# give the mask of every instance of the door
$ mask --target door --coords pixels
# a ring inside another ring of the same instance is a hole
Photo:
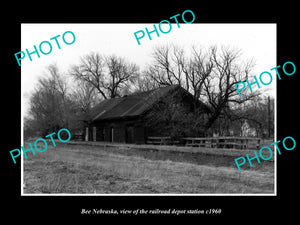
[[[127,125],[125,128],[125,142],[128,143],[134,143],[134,127],[131,125]]]
[[[96,127],[93,127],[93,141],[96,141]]]

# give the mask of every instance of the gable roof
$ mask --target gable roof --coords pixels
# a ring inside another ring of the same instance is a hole
[[[171,86],[161,87],[150,91],[137,93],[119,98],[107,99],[101,102],[96,106],[92,110],[90,116],[90,121],[97,121],[110,119],[114,119],[128,117],[132,117],[141,115],[149,109],[155,103],[162,97],[178,89],[183,89],[186,93],[191,94],[178,85],[173,85]]]

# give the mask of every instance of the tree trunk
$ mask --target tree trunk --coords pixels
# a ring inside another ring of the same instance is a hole
[[[221,111],[220,110],[216,110],[216,111],[212,113],[213,114],[209,117],[208,121],[204,124],[204,132],[205,134],[208,130],[219,117],[221,113]]]

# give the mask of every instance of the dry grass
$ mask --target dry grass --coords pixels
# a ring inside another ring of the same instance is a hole
[[[105,147],[59,144],[55,147],[48,147],[47,151],[41,153],[37,152],[35,156],[29,155],[28,159],[24,159],[24,179],[26,186],[23,193],[95,193],[99,194],[112,193],[220,193],[274,193],[274,174],[272,169],[262,169],[256,170],[251,168],[240,172],[232,166],[217,166],[202,163],[201,165],[193,163],[181,161],[175,161],[167,159],[152,158],[127,154],[129,150],[124,154]]]

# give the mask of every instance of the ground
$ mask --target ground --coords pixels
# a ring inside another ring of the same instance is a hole
[[[242,167],[242,172],[238,171],[234,161],[236,155],[245,156],[245,152],[230,151],[216,154],[210,154],[205,150],[198,152],[187,152],[166,151],[142,148],[123,145],[117,146],[93,146],[80,143],[60,143],[56,141],[57,146],[53,147],[50,143],[47,150],[41,153],[37,151],[35,156],[28,154],[28,159],[24,159],[24,194],[62,193],[95,194],[116,194],[120,193],[125,194],[152,194],[161,193],[176,194],[183,193],[187,194],[242,193],[250,194],[255,193],[274,193],[274,161],[263,161],[259,164],[253,160],[253,167],[247,166]],[[29,145],[25,142],[25,148]]]

